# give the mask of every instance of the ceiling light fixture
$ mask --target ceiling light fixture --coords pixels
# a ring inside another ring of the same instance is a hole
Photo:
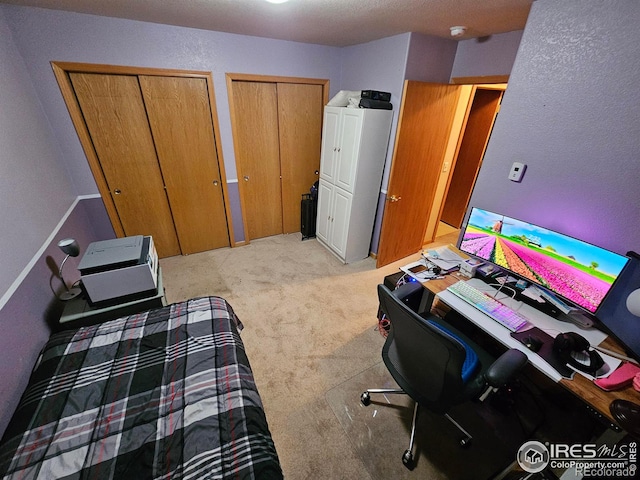
[[[287,2],[289,0],[266,0],[267,2],[275,4],[279,4]]]

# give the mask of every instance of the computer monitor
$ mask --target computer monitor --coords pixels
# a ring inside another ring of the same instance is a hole
[[[551,292],[570,305],[576,306],[591,314],[595,313],[629,259],[624,256],[557,232],[520,220],[473,207],[458,246],[461,251],[491,263]]]
[[[615,337],[623,346],[629,355],[640,362],[640,317],[631,312],[627,305],[627,300],[630,294],[640,287],[640,255],[635,252],[628,252],[629,261],[611,290],[596,313],[597,319],[607,332]]]

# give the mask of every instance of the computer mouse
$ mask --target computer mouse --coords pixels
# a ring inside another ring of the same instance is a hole
[[[522,341],[523,344],[532,351],[535,352],[539,351],[543,344],[543,343],[539,338],[532,336],[526,336]]]

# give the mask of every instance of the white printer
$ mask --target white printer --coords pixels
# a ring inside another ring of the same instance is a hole
[[[151,236],[138,235],[116,239],[94,242],[89,245],[78,266],[81,276],[81,283],[90,303],[104,305],[152,295],[157,292],[158,276],[158,256]]]

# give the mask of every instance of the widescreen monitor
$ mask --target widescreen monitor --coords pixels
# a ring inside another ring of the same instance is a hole
[[[629,259],[623,256],[574,238],[516,219],[473,207],[459,243],[459,248],[464,252],[494,264],[550,291],[572,305],[578,306],[591,314],[595,313]]]

